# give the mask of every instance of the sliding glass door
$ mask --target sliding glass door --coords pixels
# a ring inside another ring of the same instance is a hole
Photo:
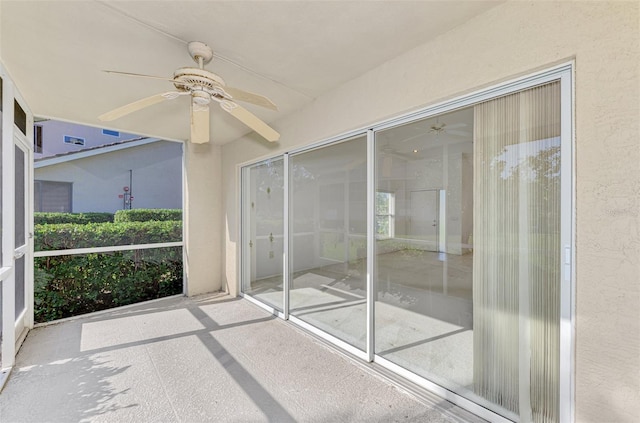
[[[243,291],[282,312],[285,316],[351,352],[401,374],[490,420],[498,416],[521,422],[557,422],[570,416],[571,325],[561,325],[561,314],[569,322],[572,275],[571,254],[571,154],[570,83],[566,72],[561,79],[554,74],[521,85],[519,90],[504,89],[436,111],[373,128],[367,134],[289,153],[281,159],[243,168]],[[267,272],[266,261],[284,231],[284,268],[279,264]],[[269,191],[278,204],[277,215],[267,214]],[[271,180],[287,168],[285,179]],[[259,230],[260,223],[269,221],[269,230]],[[271,190],[261,194],[259,186],[269,186]],[[259,244],[260,236],[271,239]]]
[[[291,244],[290,257],[290,314],[363,351],[366,343],[366,304],[367,300],[366,279],[366,224],[367,220],[366,195],[367,148],[366,137],[361,136],[328,146],[290,156],[290,176],[289,191]]]
[[[376,133],[376,148],[380,164],[376,179],[376,190],[392,193],[396,201],[395,236],[376,241],[377,288],[375,335],[376,355],[514,420],[558,421],[561,239],[560,234],[560,84],[555,82]]]
[[[242,175],[243,211],[242,217],[243,269],[243,278],[242,291],[257,298],[279,311],[283,311],[283,259],[284,237],[284,163],[282,159],[275,159],[266,161],[243,169]]]

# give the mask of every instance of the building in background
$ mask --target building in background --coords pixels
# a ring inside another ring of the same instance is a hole
[[[43,121],[34,126],[34,151],[41,151],[36,154],[34,166],[34,210],[44,212],[114,212],[121,209],[136,208],[182,208],[182,144],[153,138],[149,138],[96,128],[55,121]]]

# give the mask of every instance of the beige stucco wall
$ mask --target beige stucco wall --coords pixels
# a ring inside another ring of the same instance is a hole
[[[237,251],[238,197],[237,164],[319,140],[424,106],[568,60],[576,59],[576,147],[575,151],[576,193],[577,312],[576,327],[576,420],[582,422],[637,421],[640,412],[640,234],[639,200],[640,195],[639,86],[639,14],[637,2],[556,2],[511,2],[499,6],[430,42],[402,55],[322,96],[300,111],[275,123],[282,136],[278,145],[268,145],[257,137],[245,138],[224,146],[222,152],[222,172],[224,208],[221,218],[224,223],[222,283],[233,295],[237,293]],[[215,190],[208,185],[203,187],[209,197]]]
[[[222,239],[221,186],[221,148],[211,143],[200,145],[185,142],[185,187],[184,228],[186,283],[187,294],[191,296],[209,292],[218,291],[222,289],[220,281],[222,252],[219,240]]]

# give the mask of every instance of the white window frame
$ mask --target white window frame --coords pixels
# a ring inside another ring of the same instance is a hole
[[[85,138],[67,135],[63,135],[63,140],[64,144],[74,145],[81,146],[85,146]]]
[[[34,154],[42,154],[43,152],[43,133],[44,129],[43,125],[40,125],[34,124],[34,134],[33,149]],[[39,136],[37,136],[37,132],[39,132]]]

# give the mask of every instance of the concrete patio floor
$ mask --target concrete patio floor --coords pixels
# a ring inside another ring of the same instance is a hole
[[[36,328],[30,332],[17,357],[14,370],[0,397],[0,422],[295,422],[478,422],[482,420],[442,399],[410,385],[402,384],[374,365],[362,362],[337,350],[292,324],[276,318],[248,301],[219,294],[192,298],[176,297],[117,309]]]

